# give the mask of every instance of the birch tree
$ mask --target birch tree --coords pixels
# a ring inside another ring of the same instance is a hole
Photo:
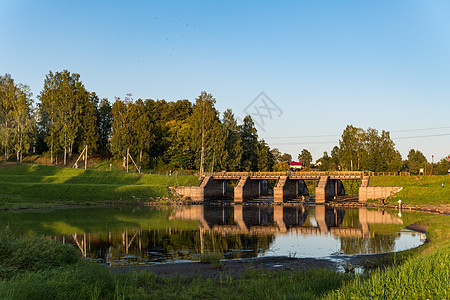
[[[16,152],[17,162],[21,162],[23,157],[23,152],[26,152],[30,147],[32,140],[32,135],[35,127],[35,123],[33,117],[31,94],[29,87],[22,84],[15,84],[14,81],[9,74],[5,74],[5,76],[0,76],[0,136],[2,141],[1,146],[4,151],[4,157],[6,161],[9,157],[11,151]]]

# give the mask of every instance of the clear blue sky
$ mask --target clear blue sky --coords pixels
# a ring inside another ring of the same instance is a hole
[[[79,74],[87,89],[111,100],[132,93],[134,98],[175,100],[188,99],[192,101],[204,90],[216,97],[219,111],[231,108],[241,119],[245,114],[245,109],[262,91],[276,104],[283,114],[278,111],[259,128],[259,136],[275,147],[296,157],[303,147],[308,149],[316,159],[336,145],[346,125],[389,131],[404,159],[411,148],[421,150],[429,160],[438,160],[450,154],[450,3],[446,1],[248,1],[85,1],[38,1],[2,0],[0,7],[0,73],[10,73],[15,80],[30,86],[35,97],[39,94],[46,74],[50,71],[68,70]]]

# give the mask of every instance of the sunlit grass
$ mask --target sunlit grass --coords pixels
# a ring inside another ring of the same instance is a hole
[[[347,285],[337,291],[332,292],[326,299],[450,299],[450,247],[444,247],[430,254],[420,257],[409,258],[402,265],[393,267],[383,271],[379,270],[374,271],[363,277],[357,277]]]
[[[0,207],[22,207],[30,207],[34,204],[41,205],[45,203],[60,204],[80,204],[110,202],[132,202],[138,199],[146,199],[158,197],[170,197],[169,186],[189,185],[198,184],[196,176],[167,176],[151,174],[143,174],[89,170],[85,170],[35,165],[10,165],[0,167]]]
[[[393,203],[395,203],[400,198],[404,204],[416,205],[433,204],[450,204],[450,176],[446,175],[434,176],[379,176],[371,177],[370,182],[370,186],[400,186],[404,188],[392,197]]]

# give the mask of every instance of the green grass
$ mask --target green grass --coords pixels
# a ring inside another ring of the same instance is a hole
[[[222,258],[220,254],[214,253],[210,253],[206,254],[202,254],[200,257],[200,262],[205,264],[209,264],[213,265],[216,269],[220,269],[222,266],[223,265],[221,261],[219,260]]]
[[[206,279],[196,276],[192,278],[174,277],[176,278],[164,278],[155,276],[150,273],[139,273],[133,275],[133,280],[137,288],[144,294],[141,294],[142,299],[316,299],[328,292],[341,286],[343,282],[353,279],[354,275],[344,274],[329,270],[319,269],[314,270],[290,272],[270,272],[255,270],[248,270],[241,279],[236,280],[224,274],[219,280],[210,279]]]
[[[328,299],[450,299],[450,247],[444,247],[430,254],[420,257],[412,257],[405,261],[402,265],[389,268],[386,270],[376,270],[365,276],[356,278],[341,289],[333,292],[325,298]]]
[[[91,170],[85,170],[37,165],[2,165],[0,169],[0,208],[30,207],[60,204],[92,204],[108,202],[132,202],[137,198],[146,199],[160,197],[171,197],[168,186],[192,185],[199,184],[196,176],[169,176],[149,174],[137,174]]]
[[[275,273],[271,272],[249,271],[239,281],[224,274],[219,280],[198,278],[163,278],[150,273],[142,273],[131,275],[112,275],[104,267],[79,259],[72,247],[33,237],[18,237],[5,230],[0,233],[0,299],[228,299],[445,299],[450,298],[450,221],[449,216],[420,213],[410,213],[405,210],[404,215],[408,223],[428,224],[427,237],[430,242],[418,248],[393,254],[374,263],[384,265],[392,265],[388,269],[369,272],[359,276],[321,269],[305,271]],[[167,186],[196,184],[198,180],[194,176],[172,177],[167,176],[126,174],[117,172],[66,169],[57,167],[13,165],[0,167],[0,206],[17,207],[75,203],[100,203],[104,201],[132,200],[133,196],[145,198],[168,195]],[[403,190],[390,200],[402,199],[403,203],[414,205],[431,205],[448,204],[450,195],[450,176],[426,176],[420,177],[371,177],[371,186],[404,186]],[[62,231],[80,227],[82,231],[90,231],[101,223],[116,222],[133,226],[150,226],[161,221],[144,214],[131,218],[124,214],[109,211],[112,215],[81,212],[70,214],[62,213],[59,217],[51,216],[37,221],[41,216],[36,216],[37,229]],[[4,226],[15,214],[9,214],[2,224]]]
[[[11,233],[9,229],[5,229],[0,234],[0,279],[7,280],[22,273],[54,268],[75,263],[81,259],[79,253],[74,247],[67,247],[55,241],[38,238],[34,236],[30,237],[26,237],[19,239]]]
[[[370,178],[370,186],[400,186],[404,189],[395,194],[391,202],[395,202],[400,198],[404,204],[415,205],[420,205],[429,204],[433,205],[446,204],[450,204],[450,176],[446,175],[437,175],[433,176],[376,176]],[[441,187],[443,183],[445,187]]]

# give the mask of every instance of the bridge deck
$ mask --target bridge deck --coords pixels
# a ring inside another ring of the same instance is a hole
[[[334,172],[223,172],[205,173],[205,176],[210,176],[216,179],[221,179],[234,180],[238,179],[242,177],[248,177],[251,179],[264,179],[268,180],[273,179],[277,179],[282,176],[289,176],[290,179],[314,180],[318,180],[322,176],[328,176],[332,179],[352,180],[359,179],[366,173],[358,171],[348,172],[340,172],[336,171]]]

